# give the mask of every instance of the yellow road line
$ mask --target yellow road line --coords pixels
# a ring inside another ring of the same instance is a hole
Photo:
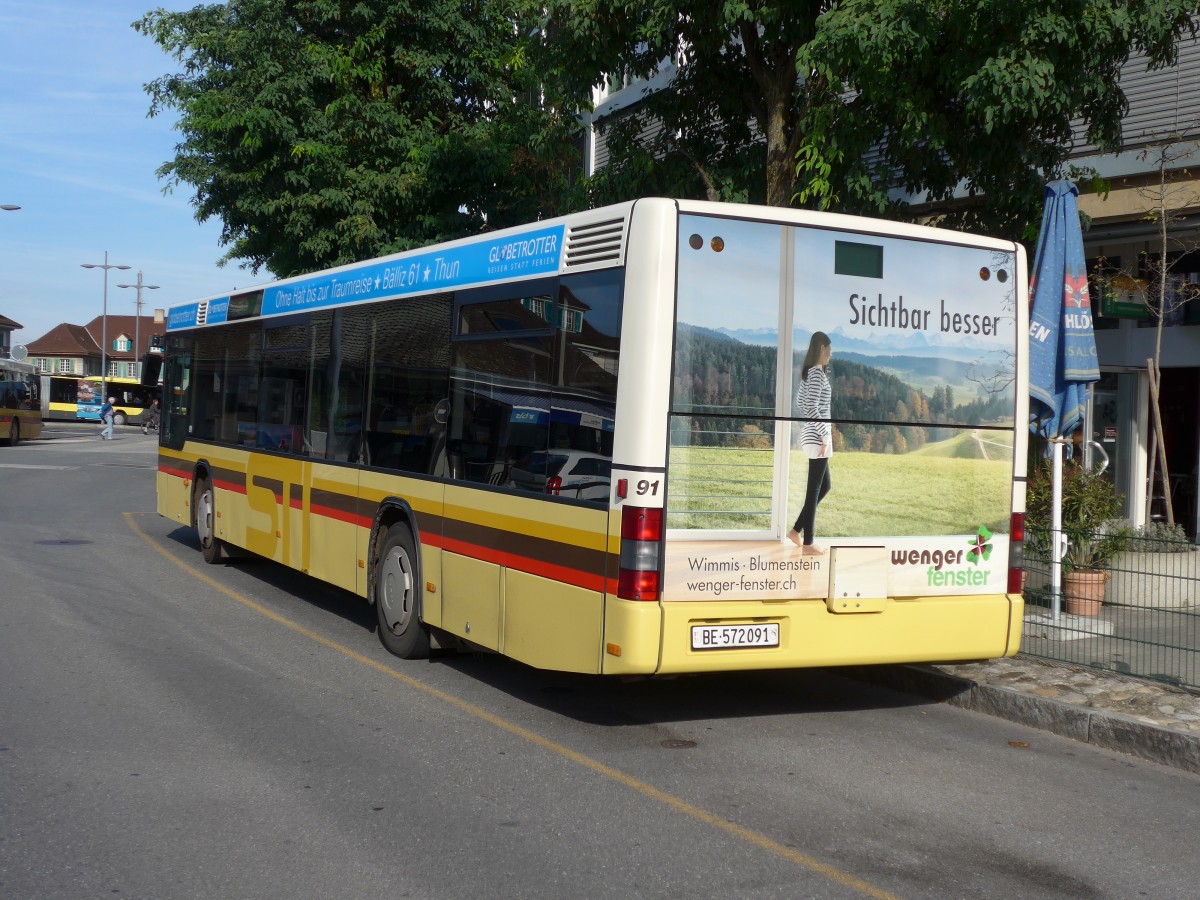
[[[124,516],[131,530],[151,547],[191,576],[245,607],[319,644],[531,743],[620,783],[685,815],[877,900],[899,900],[898,896],[874,886],[842,870],[799,852],[752,830],[716,815],[599,761],[549,739],[359,653],[298,624],[227,587],[189,563],[183,561],[158,544],[136,524],[133,513],[125,512]]]

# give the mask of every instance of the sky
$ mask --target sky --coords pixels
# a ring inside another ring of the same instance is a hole
[[[197,0],[4,0],[0,4],[0,204],[21,206],[20,211],[0,212],[0,313],[24,326],[13,334],[14,345],[34,341],[62,322],[83,325],[105,312],[104,271],[80,267],[85,263],[105,263],[129,265],[129,271],[108,271],[107,310],[110,315],[134,315],[137,291],[116,286],[137,281],[137,272],[158,290],[142,290],[143,313],[272,280],[268,272],[253,273],[232,262],[221,268],[220,222],[197,223],[191,203],[193,189],[183,184],[165,196],[155,170],[173,157],[179,138],[173,113],[151,119],[144,84],[179,68],[151,39],[135,32],[130,24],[152,9],[184,10],[200,4]]]

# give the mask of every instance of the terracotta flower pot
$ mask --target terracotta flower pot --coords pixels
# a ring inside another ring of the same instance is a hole
[[[1095,570],[1074,570],[1064,574],[1062,588],[1066,603],[1066,612],[1073,615],[1086,616],[1099,616],[1108,578],[1107,572]]]

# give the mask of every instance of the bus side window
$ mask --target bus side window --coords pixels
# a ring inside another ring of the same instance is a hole
[[[514,462],[529,454],[547,448],[551,414],[550,394],[553,382],[553,353],[556,280],[549,279],[515,286],[507,285],[465,293],[457,298],[450,387],[450,411],[447,439],[447,459],[450,477],[477,483],[505,485]]]

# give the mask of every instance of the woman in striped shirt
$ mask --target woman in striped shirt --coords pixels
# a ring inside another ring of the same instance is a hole
[[[816,508],[831,488],[829,462],[833,451],[831,417],[831,387],[826,370],[832,354],[831,341],[825,333],[817,331],[812,335],[801,373],[801,383],[796,395],[796,404],[804,421],[801,427],[801,446],[809,460],[808,474],[804,505],[792,529],[787,536],[788,540],[800,547],[804,555],[821,555],[826,551],[813,545]]]

